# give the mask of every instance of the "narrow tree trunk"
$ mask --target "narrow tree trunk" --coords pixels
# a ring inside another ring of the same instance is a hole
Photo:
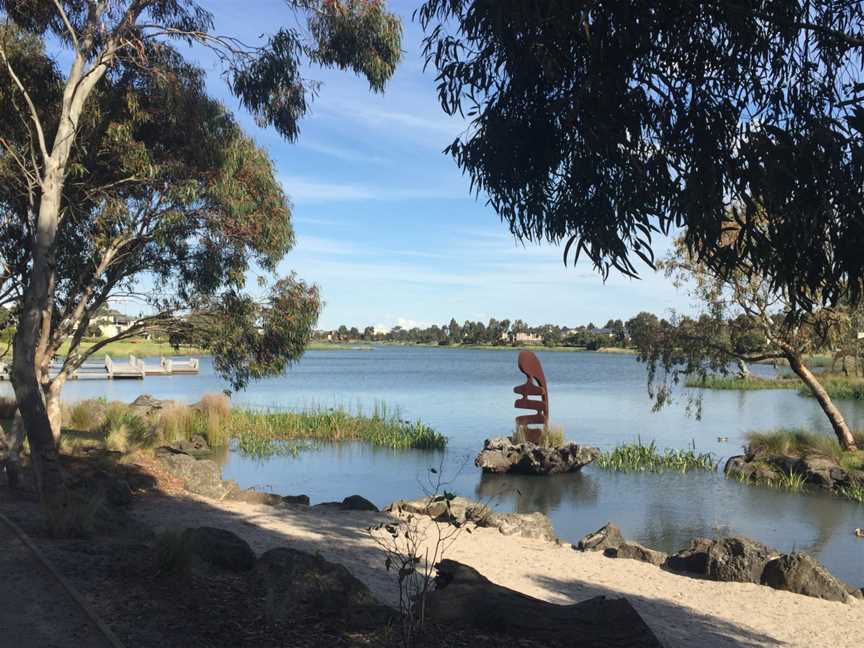
[[[747,364],[743,359],[739,358],[737,361],[739,378],[744,379],[749,379],[753,376]]]
[[[13,343],[12,383],[29,442],[32,464],[37,486],[50,521],[66,508],[67,495],[49,415],[41,383],[41,359],[37,352],[43,333],[43,326],[47,317],[50,321],[55,278],[54,246],[59,219],[63,182],[63,172],[56,163],[48,167],[45,172],[33,248],[33,262],[23,297],[23,306]]]
[[[55,381],[45,391],[46,410],[48,415],[55,447],[59,448],[62,422],[62,411],[60,397],[60,393],[62,384]]]
[[[853,451],[857,450],[856,442],[840,410],[836,407],[828,394],[816,377],[802,362],[800,356],[790,355],[788,359],[791,368],[807,386],[819,403],[829,420],[842,448],[847,451]]]

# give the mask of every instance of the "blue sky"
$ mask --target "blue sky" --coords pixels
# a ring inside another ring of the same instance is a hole
[[[627,318],[644,309],[659,313],[686,308],[686,297],[647,269],[639,282],[612,275],[605,284],[588,262],[564,268],[560,247],[518,245],[492,210],[469,194],[467,182],[442,149],[466,127],[463,121],[446,117],[436,100],[433,72],[424,73],[420,49],[421,31],[410,15],[421,0],[391,0],[388,4],[404,18],[403,61],[383,96],[369,93],[367,82],[348,73],[310,69],[307,76],[323,83],[310,115],[302,122],[299,142],[287,143],[271,129],[259,129],[228,92],[220,75],[221,69],[199,49],[191,55],[207,70],[209,89],[233,109],[248,132],[270,153],[287,194],[293,202],[297,245],[281,265],[280,272],[295,270],[302,279],[319,284],[325,303],[319,327],[439,323],[455,319],[521,318],[532,324],[551,322],[572,326],[593,321],[599,325],[611,318]],[[213,0],[203,3],[215,14],[218,30],[251,43],[294,19],[281,0],[260,0],[250,3],[228,0]]]

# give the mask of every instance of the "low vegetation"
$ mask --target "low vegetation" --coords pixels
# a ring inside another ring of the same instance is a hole
[[[564,432],[563,427],[554,425],[547,426],[542,430],[538,445],[545,447],[556,448],[560,447],[564,445]],[[524,443],[528,442],[528,435],[524,426],[518,426],[511,438],[514,444]]]
[[[833,436],[796,429],[779,429],[767,432],[752,432],[747,435],[747,448],[748,454],[757,455],[781,455],[794,457],[821,456],[832,460],[845,469],[864,469],[864,450],[853,452],[844,451]],[[858,446],[864,448],[864,433],[856,431],[853,435]]]
[[[194,405],[170,404],[149,414],[121,403],[110,403],[103,400],[82,401],[67,407],[63,417],[67,424],[63,439],[64,449],[71,451],[86,445],[103,445],[109,449],[124,452],[139,448],[147,448],[202,436],[212,448],[233,444],[241,452],[251,456],[262,457],[278,454],[297,454],[305,442],[326,443],[357,441],[394,449],[443,449],[448,441],[445,437],[420,421],[403,420],[398,410],[388,409],[384,403],[377,404],[370,415],[341,408],[311,409],[298,412],[276,411],[232,410],[228,398],[223,395],[207,395]]]
[[[672,449],[658,450],[654,441],[646,445],[639,441],[618,446],[611,451],[602,453],[595,463],[602,469],[626,472],[678,472],[683,473],[694,470],[712,471],[716,469],[717,462],[712,453],[698,453],[695,448],[695,444],[686,450]]]
[[[744,390],[796,389],[804,396],[812,396],[812,392],[796,377],[783,375],[772,378],[768,378],[753,376],[746,378],[731,375],[727,376],[716,374],[703,377],[691,377],[686,382],[687,387],[695,388],[721,390]],[[818,380],[832,399],[864,399],[864,378],[848,376],[838,373],[821,373]]]

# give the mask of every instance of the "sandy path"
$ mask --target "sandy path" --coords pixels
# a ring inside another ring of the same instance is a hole
[[[861,648],[864,635],[864,603],[858,601],[848,604],[829,602],[749,584],[715,582],[676,575],[637,561],[607,558],[597,553],[579,553],[568,546],[504,536],[494,529],[477,529],[471,534],[461,534],[446,556],[471,565],[495,583],[556,603],[572,603],[598,595],[627,596],[666,647],[753,646],[823,646]],[[394,582],[384,569],[381,553],[364,529],[387,516],[376,514],[294,508],[285,510],[236,502],[216,502],[195,497],[181,499],[155,498],[136,506],[136,513],[154,527],[175,528],[210,525],[229,529],[246,539],[258,553],[276,546],[289,546],[308,551],[320,551],[327,559],[344,564],[383,600],[391,603],[395,596]]]

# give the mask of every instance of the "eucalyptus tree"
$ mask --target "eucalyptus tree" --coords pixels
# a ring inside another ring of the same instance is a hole
[[[600,270],[636,275],[639,259],[653,266],[656,237],[684,227],[687,246],[703,263],[720,272],[751,271],[788,294],[795,313],[860,298],[864,277],[864,89],[862,74],[864,3],[823,0],[620,0],[612,2],[593,0],[426,0],[417,13],[426,34],[424,45],[427,64],[436,70],[440,103],[447,113],[468,115],[472,123],[446,150],[518,238],[563,243],[565,262],[586,254]],[[721,245],[722,228],[731,225],[741,230],[734,246]],[[762,220],[751,218],[763,206],[771,216]],[[732,223],[725,215],[734,206]]]
[[[737,363],[745,370],[744,363],[784,360],[818,402],[844,450],[856,450],[856,442],[845,419],[814,372],[807,366],[806,355],[826,349],[835,348],[839,341],[848,338],[853,324],[849,309],[843,306],[821,308],[789,318],[794,306],[788,295],[775,290],[767,279],[758,275],[739,271],[720,276],[689,253],[682,238],[678,240],[676,249],[661,265],[675,285],[688,291],[699,313],[692,317],[674,317],[662,320],[651,314],[641,313],[627,323],[627,329],[641,361],[647,365],[650,392],[658,409],[668,403],[673,388],[683,378],[702,380],[711,372],[728,373],[730,365]]]
[[[0,131],[4,167],[13,180],[4,190],[3,225],[12,236],[3,238],[3,281],[15,294],[12,380],[42,498],[50,515],[65,506],[66,499],[51,422],[51,383],[45,371],[60,338],[81,339],[90,312],[118,290],[133,291],[141,274],[152,277],[151,306],[155,314],[138,320],[136,332],[159,327],[177,340],[194,338],[215,351],[217,367],[237,384],[280,368],[300,353],[317,315],[317,294],[291,277],[273,280],[268,298],[261,305],[241,290],[247,269],[273,270],[292,242],[288,204],[274,179],[271,164],[216,103],[203,98],[202,84],[170,42],[207,47],[222,63],[230,89],[262,125],[270,125],[291,141],[317,87],[301,73],[307,63],[353,71],[365,77],[374,91],[381,91],[400,57],[401,25],[382,2],[359,0],[286,0],[288,27],[280,28],[259,48],[215,31],[213,16],[192,0],[1,0],[0,72],[4,119]],[[63,47],[71,62],[64,71],[45,53],[44,42]],[[68,354],[62,376],[87,354],[79,347]]]

